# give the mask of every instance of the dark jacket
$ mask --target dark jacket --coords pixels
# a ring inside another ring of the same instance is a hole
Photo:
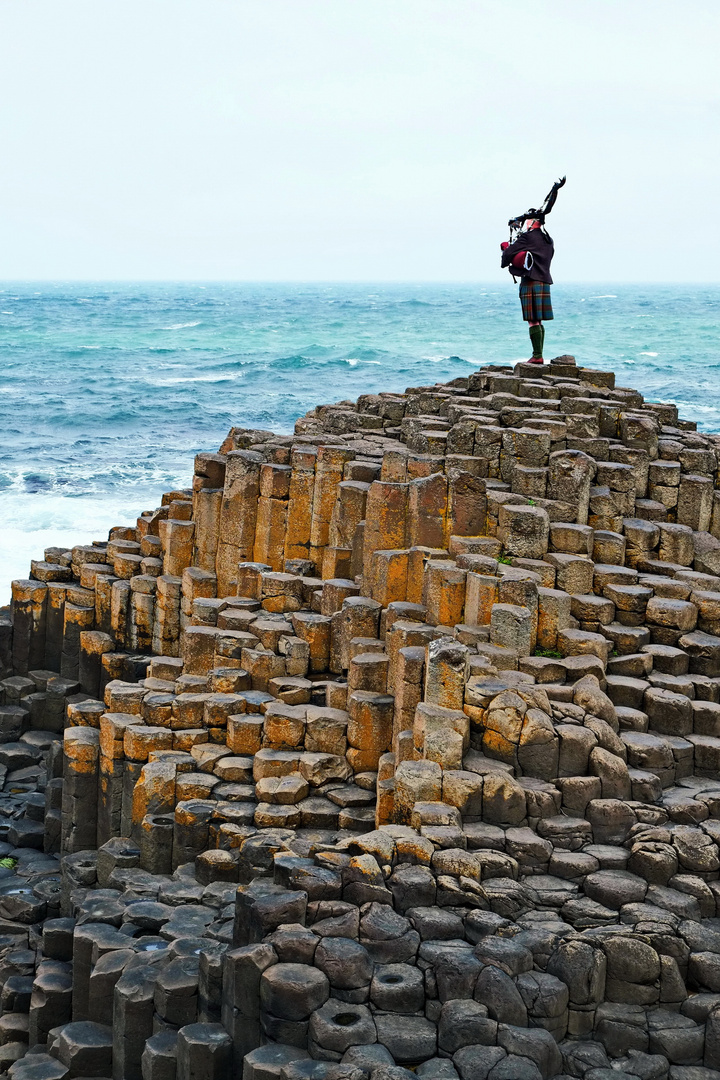
[[[551,285],[553,281],[550,272],[550,266],[554,253],[554,245],[551,237],[541,229],[536,228],[523,233],[516,241],[503,251],[501,261],[501,267],[509,267],[513,258],[519,251],[529,251],[533,254],[534,264],[530,271],[522,274],[522,280],[543,282]]]

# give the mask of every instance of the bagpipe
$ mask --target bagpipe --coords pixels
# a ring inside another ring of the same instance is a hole
[[[566,177],[564,176],[553,185],[540,208],[530,208],[527,212],[509,220],[508,224],[510,231],[510,243],[514,242],[528,220],[538,220],[542,226],[547,216],[554,207],[558,192],[566,184]]]

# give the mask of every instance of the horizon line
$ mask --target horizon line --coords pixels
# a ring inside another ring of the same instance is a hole
[[[310,278],[255,278],[153,277],[149,278],[135,277],[100,278],[86,277],[29,277],[25,278],[0,278],[0,286],[38,284],[139,284],[296,285],[337,286],[341,285],[378,286],[394,285],[417,286],[422,285],[435,286],[460,285],[478,287],[500,287],[507,284],[505,278],[499,281],[474,279],[388,279],[354,278],[334,279]],[[720,278],[716,281],[616,279],[601,278],[555,282],[552,287],[613,285],[611,286],[664,286],[711,287],[720,286]]]

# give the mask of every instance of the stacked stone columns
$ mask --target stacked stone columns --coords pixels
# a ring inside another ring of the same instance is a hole
[[[98,783],[100,751],[98,730],[91,727],[72,727],[66,729],[64,739],[64,773],[63,780],[61,852],[69,854],[94,848],[96,844],[98,809]]]
[[[78,676],[82,689],[94,698],[101,697],[102,656],[106,653],[112,652],[114,645],[113,640],[109,635],[97,630],[89,630],[80,633],[80,647]]]
[[[285,560],[310,560],[310,541],[315,479],[315,469],[318,451],[315,447],[299,445],[292,448],[290,459],[291,470],[288,492],[287,522],[284,555]]]
[[[363,543],[363,585],[365,594],[374,597],[375,590],[383,586],[382,576],[379,572],[378,553],[395,550],[399,551],[406,548],[408,484],[374,481],[371,485],[367,496],[366,515]],[[407,566],[404,573],[407,582]],[[406,599],[402,596],[391,599]]]
[[[103,715],[100,722],[98,776],[97,817],[97,846],[101,846],[111,838],[122,835],[122,819],[125,764],[124,739],[126,730],[130,727],[142,723],[142,717],[131,714],[107,712]],[[88,847],[96,846],[90,843]]]
[[[195,526],[193,564],[200,569],[215,572],[216,558],[220,534],[220,524],[226,467],[225,455],[202,453],[196,455],[193,482],[193,519]]]
[[[318,448],[313,493],[312,513],[310,529],[309,559],[318,571],[322,572],[324,555],[324,550],[329,543],[331,522],[339,487],[343,479],[344,466],[352,457],[351,452],[342,446],[323,445]]]
[[[319,407],[298,421],[294,436],[233,428],[218,454],[198,454],[191,490],[175,491],[103,542],[49,550],[13,588],[13,618],[0,619],[0,779],[4,809],[0,963],[0,1072],[17,1056],[11,1075],[97,1075],[155,1080],[195,1076],[293,1080],[328,1070],[415,1068],[420,1075],[595,1078],[593,1073],[666,1077],[720,1068],[720,949],[714,924],[720,914],[720,514],[716,491],[719,438],[698,432],[670,406],[649,404],[605,373],[580,369],[567,356],[542,368],[485,368],[448,383]]]
[[[45,583],[29,580],[13,581],[12,594],[13,641],[13,670],[19,674],[26,674],[28,670],[42,666],[45,658],[45,639],[47,616],[47,599],[48,587]]]
[[[182,572],[181,584],[180,628],[182,642],[182,633],[188,625],[193,623],[195,600],[204,598],[211,599],[216,597],[217,587],[217,580],[214,572],[196,567],[188,567]]]
[[[155,616],[153,627],[152,646],[153,654],[166,656],[178,656],[180,648],[182,579],[176,576],[162,575],[157,578]]]
[[[227,460],[219,530],[219,539],[215,566],[220,596],[231,594],[237,586],[237,563],[253,560],[260,477],[261,455],[252,451],[239,450],[229,452]]]
[[[261,466],[255,540],[253,559],[257,562],[268,564],[273,571],[280,572],[284,569],[288,506],[292,469],[289,465],[266,462]]]
[[[327,547],[323,557],[322,578],[350,577],[353,548],[358,527],[365,521],[367,497],[370,486],[368,483],[356,480],[344,480],[338,484],[336,501],[332,513]]]

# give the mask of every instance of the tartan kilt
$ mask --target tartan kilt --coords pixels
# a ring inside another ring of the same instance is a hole
[[[519,288],[519,293],[524,321],[533,322],[549,321],[553,319],[553,313],[551,299],[550,285],[542,282],[532,281],[522,281]]]

